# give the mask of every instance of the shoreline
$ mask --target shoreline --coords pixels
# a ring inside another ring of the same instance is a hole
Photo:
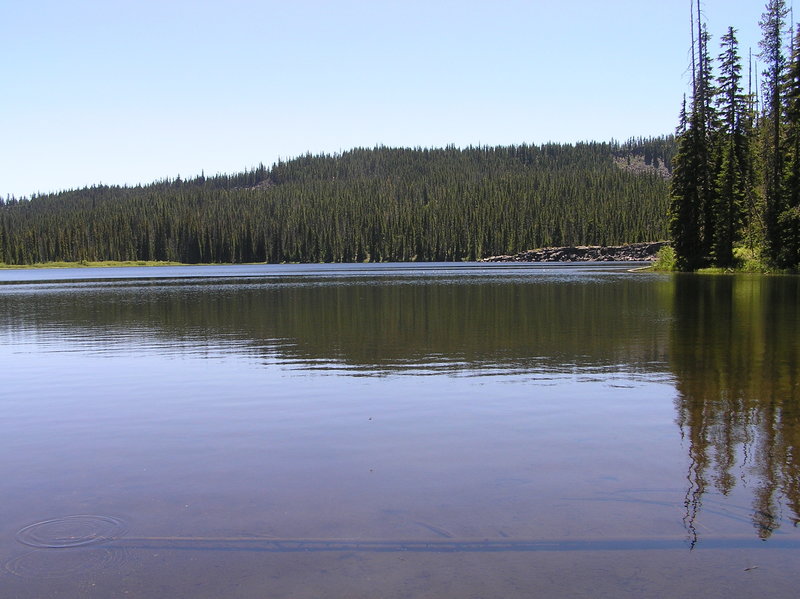
[[[666,241],[627,244],[616,246],[573,246],[551,247],[523,251],[516,254],[493,256],[481,259],[480,262],[616,262],[620,261],[629,262],[656,262],[658,252],[670,243]]]
[[[191,266],[193,265],[178,262],[164,261],[86,261],[70,262],[60,261],[17,265],[11,264],[0,263],[0,270],[33,269],[53,269],[76,268],[98,268],[121,267],[148,267],[171,266]]]
[[[573,246],[551,247],[523,251],[516,254],[491,256],[473,261],[458,261],[483,263],[496,262],[613,262],[617,261],[638,262],[655,262],[657,251],[670,243],[664,241],[626,244],[618,246]],[[107,261],[61,261],[27,264],[10,264],[0,263],[0,270],[33,269],[98,268],[123,267],[201,266],[248,264],[266,264],[262,263],[186,263],[171,261],[130,260],[126,261],[109,260]],[[314,262],[297,264],[319,264]],[[414,261],[410,263],[424,263]]]

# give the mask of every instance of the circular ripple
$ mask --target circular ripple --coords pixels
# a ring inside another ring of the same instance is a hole
[[[121,566],[128,560],[126,549],[111,547],[92,547],[69,552],[55,551],[48,551],[39,549],[31,551],[7,562],[5,567],[8,572],[19,577],[33,579],[73,577],[75,576]]]
[[[78,547],[103,543],[123,536],[126,530],[124,522],[120,519],[108,516],[90,515],[74,515],[40,522],[25,527],[17,533],[17,540],[26,545],[38,548],[63,548]]]

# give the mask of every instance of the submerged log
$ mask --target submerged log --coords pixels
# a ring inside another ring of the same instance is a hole
[[[655,261],[658,251],[670,243],[665,241],[657,242],[636,243],[617,246],[579,246],[551,247],[532,250],[528,250],[511,255],[502,255],[483,258],[481,262],[584,262],[607,261],[635,261],[640,262]]]

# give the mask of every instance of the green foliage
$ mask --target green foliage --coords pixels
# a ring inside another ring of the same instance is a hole
[[[700,151],[702,145],[702,136],[695,122],[689,128],[680,134],[678,140],[678,151],[673,162],[673,175],[670,191],[669,220],[669,230],[673,243],[675,254],[675,267],[679,270],[694,270],[702,266],[704,258],[701,223],[703,199],[702,188],[703,177],[700,172],[704,163],[704,158]]]
[[[58,261],[155,260],[189,263],[423,261],[470,260],[537,247],[580,244],[609,245],[665,238],[667,187],[663,168],[675,151],[672,137],[616,143],[551,144],[455,149],[360,148],[334,155],[305,156],[237,174],[158,182],[148,186],[126,187],[99,186],[30,198],[0,206],[0,262],[15,264]],[[629,156],[650,165],[651,169],[638,173],[619,166]]]
[[[676,268],[680,270],[694,270],[706,264],[713,244],[714,233],[717,225],[716,202],[716,181],[714,143],[717,127],[716,112],[714,108],[714,89],[712,83],[711,59],[708,53],[709,36],[705,28],[698,24],[696,65],[694,54],[692,69],[694,75],[692,99],[689,114],[683,107],[678,139],[678,151],[674,161],[674,176],[672,180],[669,213],[669,228],[676,254]]]
[[[719,58],[720,68],[716,98],[720,120],[716,137],[716,185],[713,208],[716,225],[712,233],[710,254],[715,264],[723,268],[733,266],[733,246],[741,234],[743,216],[748,194],[754,180],[749,135],[752,129],[749,116],[749,98],[743,94],[741,87],[741,63],[734,29],[730,27],[721,40],[723,50]]]
[[[744,240],[752,248],[758,247],[771,269],[797,269],[800,265],[800,34],[792,43],[793,52],[788,62],[784,54],[787,10],[784,0],[769,0],[760,24],[762,28],[761,57],[765,64],[761,112],[757,116],[755,96],[751,93],[745,95],[741,88],[741,61],[733,27],[723,37],[716,88],[709,87],[711,64],[707,56],[707,33],[698,24],[696,57],[693,50],[692,73],[697,75],[693,82],[691,111],[682,113],[671,190],[669,224],[676,255],[676,269],[693,270],[704,267],[730,269],[736,265],[734,245]],[[747,268],[763,270],[765,266],[749,260]],[[710,96],[714,101],[712,110],[709,103]]]
[[[785,124],[783,120],[784,88],[783,84],[787,65],[784,50],[785,21],[789,13],[785,0],[768,0],[760,25],[762,29],[761,52],[760,56],[765,65],[763,76],[763,85],[764,109],[762,117],[763,134],[762,143],[764,212],[766,251],[771,261],[779,262],[778,254],[781,248],[779,220],[783,202],[783,183],[785,160],[783,137]]]
[[[764,273],[769,272],[769,267],[763,260],[759,253],[753,249],[744,247],[738,247],[734,249],[734,261],[737,271],[753,273]]]
[[[677,270],[676,259],[676,254],[674,248],[671,246],[664,246],[658,253],[655,262],[651,265],[651,269],[656,271],[667,272]]]
[[[800,46],[800,31],[798,31],[793,44],[793,51],[784,82],[785,98],[784,104],[785,136],[784,144],[785,164],[783,175],[783,193],[774,225],[777,237],[775,250],[772,254],[777,265],[782,268],[800,268]]]

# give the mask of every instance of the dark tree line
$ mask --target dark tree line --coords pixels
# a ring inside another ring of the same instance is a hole
[[[166,260],[190,263],[407,261],[441,261],[470,260],[544,246],[578,244],[614,244],[665,239],[668,186],[663,167],[670,164],[675,148],[673,137],[606,143],[555,144],[494,147],[427,149],[376,148],[358,149],[334,155],[308,155],[232,175],[169,180],[136,187],[99,186],[0,202],[0,263],[17,264],[58,261]]]
[[[678,152],[674,159],[669,216],[669,227],[679,270],[693,270],[706,266],[730,267],[734,265],[734,246],[744,244],[758,252],[769,266],[784,269],[797,269],[800,265],[800,32],[795,39],[787,27],[788,10],[784,0],[769,0],[760,23],[762,34],[760,57],[763,64],[761,101],[753,87],[751,64],[746,83],[735,29],[731,27],[721,39],[721,52],[717,59],[717,76],[709,50],[709,36],[701,18],[697,0],[697,19],[692,21],[692,86],[689,106],[684,102],[677,134]]]

